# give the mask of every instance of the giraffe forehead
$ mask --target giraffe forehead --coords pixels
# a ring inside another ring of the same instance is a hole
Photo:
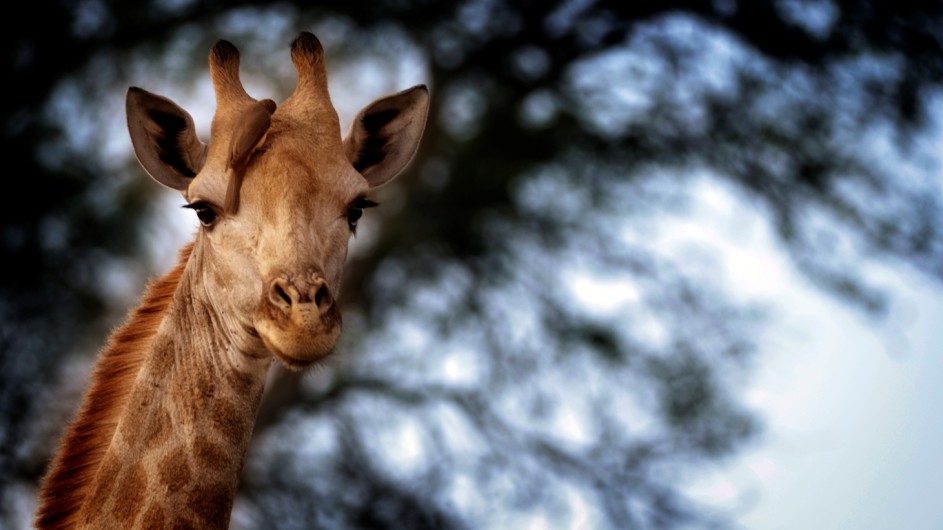
[[[248,195],[255,194],[265,202],[272,202],[287,207],[298,208],[302,211],[316,209],[330,203],[345,205],[354,199],[367,193],[369,187],[366,181],[353,167],[340,150],[340,142],[336,147],[327,145],[316,138],[293,137],[287,135],[274,138],[259,155],[258,161],[249,168],[243,185],[247,200],[252,200]]]

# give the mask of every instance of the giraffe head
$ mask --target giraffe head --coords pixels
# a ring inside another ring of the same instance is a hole
[[[296,90],[278,107],[271,99],[255,100],[246,93],[239,78],[239,51],[228,41],[217,41],[210,54],[209,63],[217,104],[207,145],[197,137],[191,116],[171,100],[132,86],[126,97],[128,125],[135,154],[146,171],[161,184],[180,191],[202,224],[189,263],[197,268],[206,301],[238,348],[251,356],[273,355],[289,368],[301,369],[329,354],[340,335],[341,317],[336,302],[349,240],[364,209],[375,204],[367,198],[369,191],[390,181],[405,167],[416,151],[426,122],[429,96],[422,85],[374,101],[358,114],[342,138],[338,116],[330,100],[322,45],[313,34],[303,33],[291,44],[291,58],[298,75]]]

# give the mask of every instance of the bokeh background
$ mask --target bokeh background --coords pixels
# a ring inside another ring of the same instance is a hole
[[[131,84],[170,97],[190,112],[206,139],[214,104],[206,63],[212,42],[225,37],[242,50],[242,79],[252,97],[283,100],[295,85],[287,46],[300,31],[313,31],[326,46],[333,98],[345,127],[360,108],[378,96],[420,83],[430,85],[433,107],[420,151],[407,172],[375,194],[382,207],[367,212],[352,248],[343,294],[345,333],[335,358],[303,376],[273,368],[233,516],[233,529],[387,528],[414,529],[792,528],[929,529],[943,525],[943,419],[943,209],[943,3],[911,0],[462,1],[163,1],[63,0],[7,5],[0,38],[5,76],[0,147],[7,165],[0,232],[4,274],[0,275],[0,528],[28,528],[35,505],[36,488],[62,429],[78,406],[94,356],[150,279],[166,270],[198,226],[178,195],[152,182],[134,160],[124,123],[124,93]]]

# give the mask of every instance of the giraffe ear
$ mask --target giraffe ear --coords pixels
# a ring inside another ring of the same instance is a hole
[[[363,109],[356,117],[344,141],[345,153],[355,169],[361,173],[372,187],[377,187],[391,180],[402,171],[412,158],[416,151],[426,123],[429,104],[429,91],[423,84],[410,89],[378,99]]]
[[[128,91],[126,99],[126,112],[129,131],[135,155],[143,167],[152,178],[164,185],[180,191],[186,191],[191,181],[201,170],[206,159],[207,146],[198,139],[192,117],[185,111],[171,100],[136,87],[131,87]]]

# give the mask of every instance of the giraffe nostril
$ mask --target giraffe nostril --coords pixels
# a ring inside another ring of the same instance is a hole
[[[268,293],[268,300],[272,305],[289,314],[300,308],[313,305],[319,313],[323,314],[333,306],[334,300],[329,287],[323,278],[317,277],[300,285],[284,277],[280,277],[271,282]]]
[[[295,288],[283,278],[279,278],[271,282],[268,294],[268,299],[270,303],[284,311],[289,311],[297,298]]]
[[[274,287],[274,293],[283,300],[286,304],[290,305],[293,303],[291,298],[280,285],[276,284]]]
[[[314,297],[314,304],[318,307],[320,312],[323,313],[328,310],[333,303],[333,299],[330,293],[330,291],[326,283],[322,279]]]

